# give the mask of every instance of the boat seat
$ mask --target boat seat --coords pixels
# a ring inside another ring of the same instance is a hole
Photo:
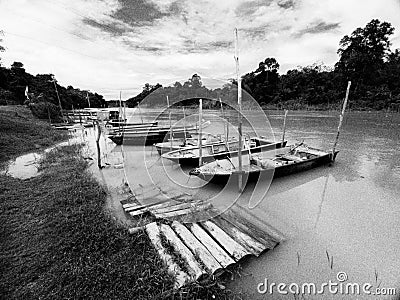
[[[280,157],[287,160],[296,161],[294,162],[299,162],[303,161],[303,159],[297,156],[293,155],[284,155]]]

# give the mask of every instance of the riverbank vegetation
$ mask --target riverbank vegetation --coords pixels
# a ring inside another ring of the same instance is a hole
[[[387,109],[400,111],[400,49],[392,49],[390,40],[395,30],[392,24],[373,19],[365,27],[356,29],[349,35],[344,36],[340,41],[338,51],[339,59],[333,67],[326,66],[321,61],[305,67],[300,66],[281,75],[278,71],[280,66],[277,58],[269,57],[259,63],[255,70],[242,76],[242,88],[250,94],[262,108],[313,109],[337,109],[344,97],[348,80],[352,81],[350,101],[349,105],[352,109],[361,110],[371,109],[378,110]],[[173,86],[163,87],[159,84],[154,85],[146,84],[140,94],[128,100],[128,105],[134,107],[156,90],[157,97],[153,96],[152,105],[157,104],[161,106],[166,104],[166,96],[175,101],[192,97],[202,97],[214,99],[221,98],[224,103],[235,96],[237,83],[235,79],[231,79],[231,83],[224,84],[221,88],[209,89],[203,85],[200,76],[195,74],[185,82],[176,82]],[[218,101],[203,101],[204,107],[215,107],[219,105]],[[195,101],[185,102],[191,106]]]
[[[57,142],[67,138],[66,133],[58,131],[53,128],[47,123],[39,120],[34,117],[28,108],[21,106],[0,106],[0,165],[6,161],[16,156],[24,153],[53,145]]]

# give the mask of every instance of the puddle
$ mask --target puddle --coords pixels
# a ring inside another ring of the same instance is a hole
[[[9,175],[15,178],[22,179],[26,179],[34,177],[39,175],[38,168],[38,163],[44,154],[36,153],[29,153],[18,157],[7,166],[6,170],[1,172],[2,175]]]

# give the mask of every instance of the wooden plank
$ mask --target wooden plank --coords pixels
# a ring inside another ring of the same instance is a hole
[[[259,256],[263,251],[267,249],[264,245],[249,235],[243,232],[224,219],[220,217],[217,217],[212,220],[218,225],[218,226],[226,232],[235,240],[239,243],[254,255]]]
[[[164,201],[159,201],[154,203],[148,204],[139,205],[134,207],[130,207],[124,210],[127,212],[135,211],[136,210],[146,208],[155,208],[167,206],[172,201],[168,200],[162,200]]]
[[[174,287],[178,288],[182,286],[190,279],[189,275],[182,271],[180,267],[174,262],[172,257],[168,253],[166,249],[162,245],[160,237],[160,230],[157,224],[154,222],[146,225],[146,231],[151,241],[158,253],[160,257],[168,268],[168,271],[175,276],[176,280]]]
[[[138,216],[147,212],[148,212],[148,210],[146,206],[145,208],[131,212],[129,212],[130,216],[133,217]]]
[[[174,247],[175,251],[179,253],[185,260],[187,264],[186,264],[191,274],[196,281],[201,277],[206,274],[206,273],[197,261],[192,253],[185,245],[172,229],[171,227],[165,224],[160,224],[160,230],[172,245]]]
[[[133,203],[124,203],[126,204],[122,204],[122,206],[125,210],[125,208],[134,207],[139,205],[141,204]]]
[[[199,206],[190,208],[174,211],[169,212],[165,213],[159,213],[161,214],[156,213],[153,215],[157,218],[169,218],[183,215],[192,213],[196,213],[196,211],[200,211],[205,209],[211,206],[211,204],[206,204]]]
[[[176,221],[172,222],[172,227],[186,245],[202,262],[207,270],[212,274],[213,274],[222,269],[222,267],[218,261],[214,257],[207,249],[189,230],[189,229],[182,224]]]
[[[156,214],[163,213],[165,213],[183,209],[195,207],[195,205],[199,203],[199,201],[195,201],[197,202],[187,203],[183,203],[175,205],[172,205],[153,210],[152,208],[151,211]]]
[[[203,227],[207,229],[208,233],[214,237],[214,238],[237,262],[242,258],[247,255],[252,254],[251,252],[246,249],[231,237],[223,230],[214,223],[210,221],[207,221],[200,223]]]
[[[229,210],[220,215],[220,216],[229,223],[248,235],[252,236],[253,238],[257,240],[267,248],[272,250],[276,246],[277,242],[274,238],[269,236],[269,235],[262,231],[258,228],[250,223],[246,220],[243,220],[240,216],[235,214]]]
[[[193,234],[209,251],[221,265],[221,266],[226,267],[235,263],[235,261],[224,249],[220,247],[206,231],[197,224],[193,223],[194,224],[190,224],[190,229]]]
[[[277,241],[283,241],[284,239],[284,235],[278,231],[278,230],[267,223],[256,215],[250,212],[246,209],[238,205],[237,206],[233,206],[232,209],[236,215],[240,215],[249,222],[253,223],[253,224],[261,229]]]

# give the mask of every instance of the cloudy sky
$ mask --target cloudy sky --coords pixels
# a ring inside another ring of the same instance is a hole
[[[120,90],[126,98],[137,94],[146,82],[153,84],[158,82],[164,85],[185,80],[196,72],[204,79],[208,78],[225,80],[235,76],[233,33],[235,26],[239,31],[240,66],[242,74],[254,70],[260,61],[268,57],[275,57],[281,65],[280,73],[284,73],[289,69],[321,61],[330,66],[338,60],[336,52],[341,38],[358,27],[363,27],[373,18],[390,22],[396,29],[392,38],[393,48],[400,48],[400,0],[218,0],[34,0],[0,0],[0,28],[6,52],[1,54],[3,65],[9,66],[13,61],[22,61],[29,73],[53,73],[62,85],[68,85],[101,93],[108,99],[117,98]]]

